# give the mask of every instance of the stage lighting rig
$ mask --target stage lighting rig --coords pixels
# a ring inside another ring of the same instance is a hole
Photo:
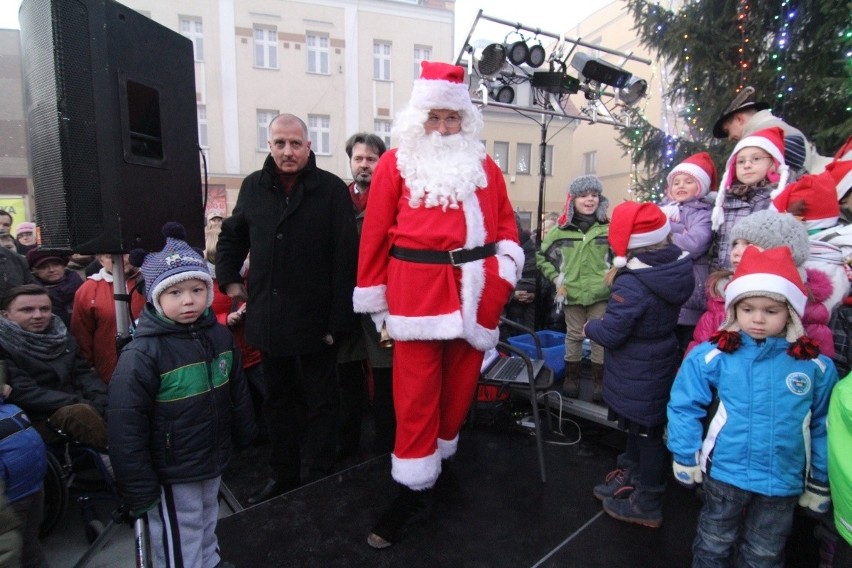
[[[627,106],[633,106],[646,95],[648,86],[646,80],[635,77],[632,77],[624,86],[618,90],[618,97]]]
[[[595,58],[585,53],[578,52],[574,56],[571,62],[571,66],[579,72],[586,81],[595,81],[602,84],[609,85],[616,89],[620,89],[626,86],[628,82],[631,78],[632,74],[616,66],[601,60]]]

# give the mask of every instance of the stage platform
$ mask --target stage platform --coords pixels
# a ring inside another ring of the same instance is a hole
[[[222,519],[217,529],[224,558],[243,566],[404,567],[522,567],[541,566],[564,567],[688,567],[691,544],[700,503],[693,494],[674,485],[666,494],[664,527],[654,530],[615,521],[606,515],[591,490],[613,466],[618,449],[586,440],[574,445],[561,445],[571,440],[552,436],[554,443],[545,444],[548,482],[540,482],[534,438],[524,431],[479,426],[463,429],[457,456],[451,464],[452,482],[437,487],[432,519],[395,546],[379,552],[366,545],[366,534],[397,491],[390,477],[390,456],[376,457],[284,495]],[[239,500],[244,489],[234,478],[229,485]],[[576,438],[577,431],[565,426],[569,438]],[[584,429],[595,430],[597,425],[584,424]]]

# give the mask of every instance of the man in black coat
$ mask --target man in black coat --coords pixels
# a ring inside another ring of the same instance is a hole
[[[224,221],[217,248],[216,273],[220,289],[234,300],[247,300],[245,335],[248,342],[260,350],[267,393],[263,411],[272,445],[270,461],[273,476],[248,500],[251,505],[293,489],[301,483],[301,445],[305,446],[306,469],[312,478],[329,473],[334,462],[337,412],[336,349],[340,336],[356,327],[350,297],[355,281],[358,241],[350,198],[345,183],[338,177],[317,167],[305,123],[295,115],[281,114],[270,122],[268,144],[271,151],[262,168],[244,179],[233,215]],[[251,259],[247,292],[240,271],[250,249]]]

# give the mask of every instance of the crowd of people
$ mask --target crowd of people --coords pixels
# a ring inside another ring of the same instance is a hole
[[[435,485],[449,472],[487,351],[501,339],[501,315],[533,328],[554,324],[565,328],[565,398],[580,397],[586,341],[594,402],[604,404],[628,441],[613,470],[593,491],[607,515],[654,529],[663,523],[663,498],[669,480],[700,490],[703,501],[693,548],[693,566],[781,566],[797,505],[820,517],[825,566],[843,566],[852,553],[852,467],[848,450],[852,418],[849,374],[850,270],[852,251],[846,206],[852,180],[852,139],[831,158],[821,157],[800,131],[785,124],[747,90],[720,117],[713,134],[737,142],[720,176],[706,151],[689,157],[668,172],[664,203],[621,202],[610,211],[601,179],[587,174],[569,182],[564,208],[534,239],[512,208],[502,173],[481,142],[484,117],[471,102],[462,67],[425,60],[407,106],[395,115],[392,150],[376,134],[356,133],[346,142],[352,184],[317,166],[305,123],[292,114],[279,114],[269,125],[269,154],[262,168],[245,178],[232,214],[209,213],[203,249],[189,246],[182,225],[166,222],[164,249],[87,257],[36,247],[34,223],[20,222],[11,247],[0,247],[0,377],[0,459],[5,467],[0,488],[0,552],[28,567],[48,566],[38,544],[47,446],[69,437],[99,452],[113,473],[129,521],[146,517],[158,565],[233,566],[220,557],[215,531],[221,476],[233,451],[260,439],[269,444],[268,477],[247,499],[256,504],[332,473],[337,463],[361,452],[363,412],[371,403],[375,426],[374,453],[389,453],[397,493],[367,535],[368,545],[379,550],[394,545],[431,516]],[[130,329],[117,330],[113,271],[123,270]],[[13,218],[0,210],[0,236],[10,234]],[[557,321],[535,318],[537,310],[557,315]],[[133,336],[127,346],[115,343],[122,333]]]

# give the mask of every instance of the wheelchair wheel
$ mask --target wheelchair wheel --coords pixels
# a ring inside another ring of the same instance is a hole
[[[64,517],[68,507],[69,493],[62,467],[57,457],[50,452],[47,452],[47,469],[44,480],[44,513],[39,532],[40,539],[46,537]]]

